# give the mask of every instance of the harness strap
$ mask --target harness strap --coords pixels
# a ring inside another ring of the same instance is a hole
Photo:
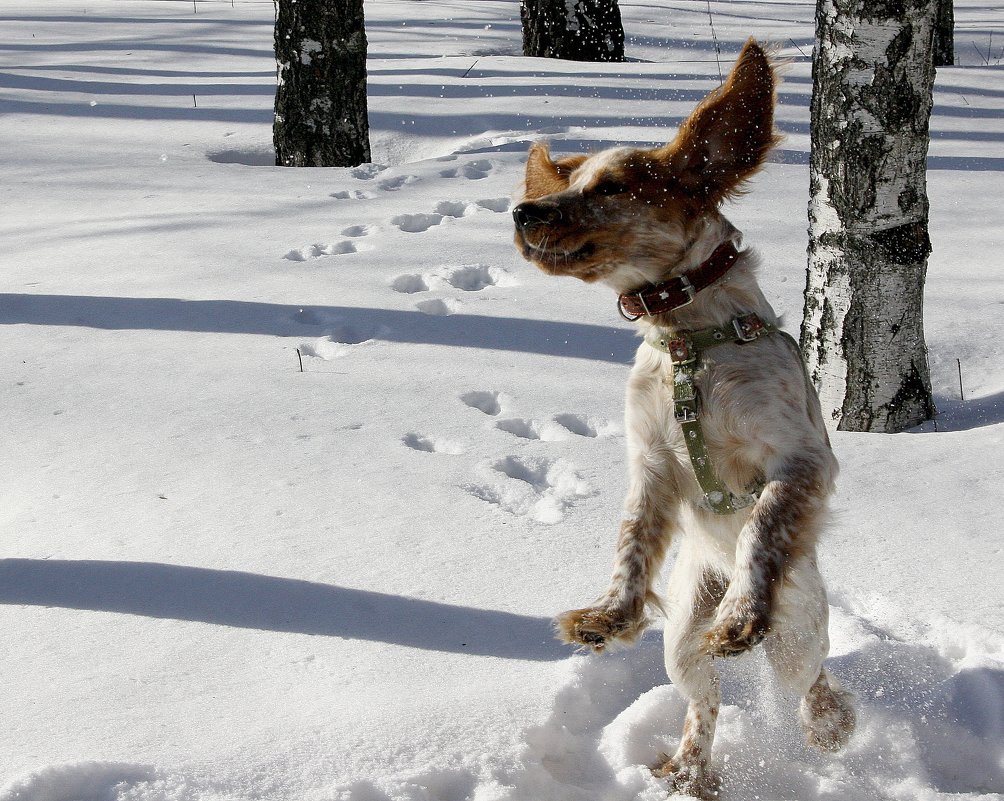
[[[761,483],[740,495],[733,494],[720,479],[708,453],[699,416],[699,401],[695,380],[696,371],[703,365],[702,351],[724,344],[753,342],[762,336],[780,332],[777,327],[763,321],[754,313],[735,317],[729,326],[707,328],[681,334],[673,339],[657,332],[644,340],[647,344],[669,355],[673,365],[674,417],[681,427],[694,472],[704,496],[701,505],[718,514],[730,514],[754,504],[765,486]]]

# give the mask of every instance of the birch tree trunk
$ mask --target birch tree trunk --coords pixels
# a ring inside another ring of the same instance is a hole
[[[520,11],[523,30],[523,55],[596,62],[618,62],[624,60],[624,30],[617,0],[520,0]]]
[[[935,0],[937,5],[937,12],[935,26],[934,51],[934,66],[954,66],[954,0]]]
[[[276,18],[274,38],[278,80],[273,131],[277,166],[355,166],[370,160],[366,89],[366,43],[362,0],[276,0]]]
[[[935,3],[931,0],[818,0],[816,18],[816,51],[812,100],[808,268],[801,345],[826,416],[839,430],[899,432],[934,416],[923,326],[923,292],[929,248],[926,167],[933,79],[932,44]]]

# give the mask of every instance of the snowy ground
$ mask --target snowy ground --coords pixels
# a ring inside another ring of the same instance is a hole
[[[540,276],[513,252],[507,207],[528,141],[546,135],[565,150],[662,140],[719,77],[705,2],[623,0],[630,64],[585,65],[520,58],[516,0],[373,0],[366,3],[374,164],[355,169],[288,170],[271,167],[272,3],[134,0],[0,4],[2,147],[0,433],[0,801],[654,801],[666,793],[643,767],[676,744],[684,703],[663,676],[658,631],[632,650],[601,658],[574,655],[550,639],[550,616],[591,600],[606,582],[623,485],[622,389],[635,342],[607,290]],[[725,775],[722,801],[998,799],[1004,791],[1004,562],[999,514],[1004,417],[1001,284],[1004,100],[1000,9],[966,0],[956,3],[959,66],[939,71],[930,165],[933,242],[925,317],[940,422],[897,436],[836,434],[843,469],[834,525],[821,554],[832,593],[832,669],[858,694],[860,730],[844,754],[822,758],[802,745],[791,710],[755,655],[729,665],[715,764]],[[731,216],[765,258],[764,287],[797,330],[805,261],[811,2],[712,2],[725,67],[750,32],[782,44],[792,60],[777,116],[787,141]]]

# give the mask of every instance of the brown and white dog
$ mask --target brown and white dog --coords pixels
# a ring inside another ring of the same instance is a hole
[[[628,384],[625,412],[630,482],[610,586],[590,607],[564,613],[556,620],[560,639],[598,651],[635,640],[645,628],[647,605],[664,613],[667,675],[690,701],[678,749],[653,769],[678,791],[707,798],[717,786],[708,764],[721,695],[713,658],[742,653],[762,641],[769,661],[784,685],[800,698],[800,717],[809,742],[824,750],[839,750],[853,731],[855,718],[849,697],[821,666],[828,651],[828,604],[816,561],[816,541],[838,470],[815,395],[791,338],[774,333],[748,342],[727,342],[708,351],[694,377],[706,450],[721,482],[736,495],[761,486],[755,504],[724,515],[708,510],[674,408],[674,368],[671,355],[647,343],[640,345]],[[689,332],[725,326],[750,313],[771,328],[778,319],[756,283],[757,256],[750,250],[735,251],[741,234],[720,213],[721,202],[738,194],[778,140],[773,124],[777,74],[773,57],[752,39],[747,42],[724,85],[707,96],[667,145],[650,149],[618,148],[553,160],[545,143],[535,143],[529,152],[523,200],[513,209],[518,250],[546,273],[606,283],[625,299],[635,299],[682,277],[703,278],[708,287],[687,287],[687,304],[654,312],[643,303],[638,319],[643,336],[671,341]],[[679,532],[682,540],[665,599],[653,587],[671,540]],[[731,259],[708,279],[706,274],[723,252]]]

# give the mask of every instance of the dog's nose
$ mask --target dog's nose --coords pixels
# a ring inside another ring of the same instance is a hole
[[[552,224],[560,220],[562,216],[560,211],[555,205],[535,202],[526,202],[516,206],[512,212],[514,221],[517,229],[524,230],[535,226]]]

